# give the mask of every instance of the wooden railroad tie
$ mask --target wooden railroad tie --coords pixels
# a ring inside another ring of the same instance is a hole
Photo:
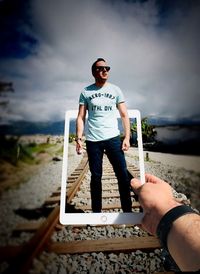
[[[158,248],[160,248],[160,244],[158,239],[156,237],[150,236],[147,236],[143,237],[138,237],[120,238],[108,239],[88,240],[78,241],[64,242],[60,243],[60,242],[51,243],[47,245],[47,251],[50,252],[54,252],[58,254],[74,254],[78,253],[101,252],[131,252],[139,249],[140,250],[150,250]]]

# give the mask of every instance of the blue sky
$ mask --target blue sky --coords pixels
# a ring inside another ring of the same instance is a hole
[[[140,109],[142,116],[167,117],[171,119],[187,118],[200,120],[199,94],[200,72],[199,56],[200,46],[200,1],[196,0],[131,1],[115,0],[25,0],[0,0],[0,31],[1,35],[0,50],[0,80],[12,82],[16,91],[8,95],[9,103],[9,110],[0,110],[5,121],[27,120],[32,121],[54,121],[64,119],[65,110],[77,109],[79,95],[83,88],[93,82],[90,68],[92,63],[99,57],[105,58],[111,67],[109,81],[117,85],[123,90],[128,109]],[[5,99],[0,97],[1,101]]]

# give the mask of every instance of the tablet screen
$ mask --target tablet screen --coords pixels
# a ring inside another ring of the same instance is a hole
[[[87,157],[87,152],[85,151],[78,157],[81,157],[77,172],[75,175],[70,177],[69,170],[70,165],[69,156],[70,151],[69,148],[69,139],[70,127],[72,120],[76,119],[78,113],[77,110],[66,111],[65,118],[64,147],[63,152],[62,178],[61,187],[60,214],[60,222],[65,225],[75,225],[86,224],[90,225],[97,224],[95,225],[106,224],[139,224],[143,216],[143,212],[134,212],[128,213],[124,213],[120,207],[120,201],[117,180],[105,154],[103,158],[102,194],[102,199],[109,201],[103,204],[101,213],[93,213],[91,209],[90,186],[90,174]],[[129,117],[134,129],[132,132],[132,141],[134,148],[134,155],[131,155],[132,151],[128,152],[129,157],[134,157],[134,165],[133,170],[127,164],[132,176],[135,170],[143,184],[145,182],[144,169],[144,163],[142,139],[141,124],[141,118],[139,110],[128,110]],[[76,150],[75,145],[73,149],[70,145],[70,149]],[[117,118],[120,118],[119,113]]]

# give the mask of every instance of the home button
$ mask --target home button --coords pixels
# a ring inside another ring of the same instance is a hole
[[[104,224],[107,220],[107,217],[104,215],[102,217],[101,215],[101,220]]]

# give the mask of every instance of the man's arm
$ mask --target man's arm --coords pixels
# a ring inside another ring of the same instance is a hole
[[[167,246],[170,253],[173,258],[179,267],[183,271],[196,271],[200,269],[200,216],[194,212],[190,212],[189,214],[183,215],[173,221],[171,227],[167,236]],[[139,200],[140,204],[144,210],[145,215],[142,221],[142,227],[147,231],[154,235],[155,235],[159,224],[164,215],[171,210],[182,205],[176,201],[173,195],[172,189],[169,184],[160,179],[155,176],[149,174],[145,174],[146,182],[143,186],[140,181],[135,178],[131,180],[131,185],[135,193],[139,196]]]
[[[200,216],[196,214],[188,214],[182,216],[173,222],[172,226],[169,233],[167,240],[168,248],[170,253],[182,271],[196,271],[200,269]]]
[[[85,120],[86,114],[86,106],[84,105],[79,105],[79,110],[78,115],[76,121],[76,150],[78,154],[80,154],[82,149],[82,137],[84,129]]]
[[[127,110],[126,106],[124,102],[120,103],[119,102],[118,106],[117,106],[122,120],[122,124],[124,129],[124,135],[125,135],[122,146],[122,150],[127,151],[129,149],[130,145],[130,123]]]

